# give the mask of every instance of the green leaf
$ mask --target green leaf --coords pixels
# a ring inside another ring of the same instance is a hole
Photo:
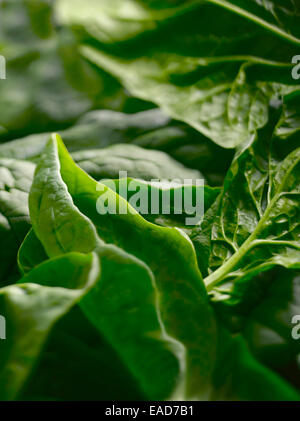
[[[1,1],[0,34],[0,52],[5,57],[8,76],[4,83],[0,83],[0,105],[1,109],[0,124],[6,130],[1,136],[1,140],[7,140],[41,131],[46,131],[67,127],[84,113],[96,107],[112,107],[117,106],[124,101],[124,95],[120,90],[119,84],[106,74],[94,68],[82,58],[79,53],[76,39],[66,27],[59,30],[53,8],[53,2],[24,0],[14,1]],[[19,31],[14,31],[17,24]]]
[[[268,105],[278,87],[274,82],[295,85],[295,81],[291,77],[291,58],[295,53],[295,45],[300,45],[296,20],[288,18],[291,13],[299,14],[298,5],[286,9],[285,19],[286,27],[282,29],[282,24],[274,21],[275,12],[268,13],[259,6],[254,11],[247,1],[245,6],[225,1],[187,1],[182,4],[163,2],[158,9],[157,4],[135,0],[121,0],[88,3],[79,0],[71,4],[64,0],[57,3],[57,14],[63,23],[75,27],[82,40],[81,51],[84,57],[113,75],[136,97],[154,102],[174,118],[186,122],[222,147],[233,148],[248,140],[268,121]]]
[[[275,115],[265,130],[261,131],[256,139],[251,142],[238,152],[226,177],[222,193],[207,218],[202,230],[195,233],[194,241],[200,257],[204,251],[207,259],[207,265],[211,270],[216,269],[205,280],[208,289],[211,290],[216,286],[226,282],[225,286],[227,293],[231,286],[248,282],[254,275],[278,265],[288,268],[299,268],[300,247],[299,236],[299,192],[300,150],[296,142],[292,142],[289,149],[282,150],[282,140],[279,135],[282,127],[282,120],[278,120],[278,111],[274,111]]]
[[[202,213],[207,211],[214,202],[220,193],[220,189],[199,184],[200,179],[185,179],[183,184],[179,180],[170,182],[164,181],[160,182],[156,181],[149,182],[128,178],[116,180],[102,180],[101,182],[116,192],[123,197],[148,221],[162,226],[182,228],[188,235],[192,235],[192,230],[194,226],[199,224],[203,217]],[[199,212],[203,207],[203,212]]]
[[[0,289],[0,303],[1,313],[7,320],[7,337],[0,346],[1,362],[0,367],[1,375],[0,394],[1,400],[10,400],[16,398],[32,370],[41,352],[49,334],[54,325],[91,287],[99,275],[99,266],[96,258],[91,255],[81,255],[77,253],[72,253],[45,263],[40,266],[21,279],[20,283],[5,287]]]
[[[207,393],[206,387],[209,381],[213,366],[214,344],[214,321],[207,300],[200,273],[197,268],[194,250],[189,240],[178,229],[155,226],[143,219],[125,200],[103,185],[104,191],[100,192],[96,182],[75,165],[58,136],[53,136],[46,148],[36,172],[30,195],[30,210],[33,227],[49,256],[55,256],[71,250],[95,249],[104,260],[103,267],[108,267],[108,273],[114,273],[118,265],[107,262],[111,259],[121,262],[123,259],[135,262],[151,271],[157,292],[159,313],[166,333],[176,341],[184,352],[179,359],[183,372],[183,378],[179,384],[184,389],[177,392],[189,397],[201,397]],[[101,197],[104,193],[115,199],[118,209],[128,213],[102,214],[97,213],[97,201],[102,201]],[[101,307],[85,305],[84,310],[106,336],[111,335],[110,331],[113,320],[102,322],[96,311],[101,311]],[[129,351],[132,343],[138,344],[134,335],[123,352],[133,354]],[[141,276],[131,275],[127,281],[130,285],[134,282],[138,282]],[[102,242],[116,244],[113,249]],[[118,339],[113,336],[109,336],[112,343]],[[139,362],[135,357],[133,361],[136,367]],[[78,229],[82,226],[85,231],[85,235]],[[117,318],[115,322],[122,323],[122,319]],[[138,290],[135,283],[132,291]],[[102,296],[95,293],[99,300]],[[185,329],[188,322],[190,329]],[[202,323],[194,322],[202,319]],[[127,253],[120,252],[122,248]],[[120,345],[118,341],[118,348],[120,353]],[[147,242],[142,240],[147,237]],[[148,386],[153,382],[153,377]],[[159,264],[163,260],[164,265]]]
[[[125,364],[121,362],[117,353],[105,339],[99,335],[99,330],[94,327],[85,316],[78,305],[70,310],[54,327],[51,333],[35,368],[20,394],[18,399],[27,401],[46,400],[72,401],[131,400],[145,400],[146,396],[142,394],[137,382],[128,371]]]
[[[198,179],[203,178],[198,171],[185,168],[163,152],[152,150],[145,151],[144,149],[134,145],[122,144],[118,144],[103,149],[80,151],[72,154],[74,161],[84,170],[90,175],[97,180],[105,178],[114,179],[119,177],[119,171],[125,171],[127,177],[140,178],[146,180],[167,180],[178,179],[183,181],[185,179]]]
[[[60,175],[60,164],[53,143],[50,141],[46,147],[36,171],[30,193],[29,200],[30,215],[34,231],[42,243],[47,254],[52,257],[73,251],[88,253],[95,249],[97,242],[96,231],[90,220],[79,211],[73,202],[70,194]]]
[[[238,284],[226,293],[225,287],[216,290],[213,304],[220,323],[228,328],[233,336],[240,335],[254,358],[262,365],[273,371],[292,386],[299,389],[300,372],[297,361],[299,353],[299,341],[292,336],[293,330],[299,331],[294,319],[299,313],[299,302],[298,298],[299,280],[299,272],[278,267],[255,276],[250,280]]]
[[[33,229],[30,229],[19,249],[18,254],[18,265],[21,273],[25,274],[30,271],[41,263],[48,259],[48,257],[41,243],[37,237]]]
[[[7,80],[0,82],[0,315],[1,327],[0,366],[0,400],[296,400],[300,399],[299,329],[300,226],[299,221],[300,165],[299,161],[300,91],[297,77],[300,36],[298,0],[78,0],[24,0],[16,1],[2,0],[0,6],[0,55],[5,58]],[[62,134],[66,148],[58,135],[50,135],[55,130]]]
[[[265,2],[258,0],[251,1],[247,0],[240,1],[238,0],[232,0],[228,1],[224,0],[207,0],[213,3],[222,6],[246,18],[284,38],[296,44],[300,44],[300,36],[299,27],[297,22],[300,15],[299,5],[297,3],[290,1],[286,2],[281,0],[272,0]]]
[[[51,20],[52,18],[52,11],[51,2],[48,0],[40,0],[37,2],[34,0],[24,0],[24,4],[26,8],[30,18],[30,22],[33,30],[38,37],[43,38],[47,38],[52,35],[53,28]]]
[[[108,110],[92,111],[83,115],[74,126],[60,131],[68,148],[70,152],[93,149],[102,148],[118,143],[128,143],[141,136],[151,133],[160,128],[167,126],[171,119],[157,109],[141,112],[134,114],[127,114]],[[38,160],[49,139],[51,132],[35,134],[9,142],[4,143],[0,145],[0,157],[34,160]]]
[[[11,159],[0,159],[0,246],[1,250],[0,265],[0,285],[6,282],[9,277],[15,274],[16,270],[16,260],[18,248],[31,226],[30,222],[28,204],[28,195],[33,177],[34,169],[34,165],[29,162]]]
[[[74,288],[82,288],[82,293],[77,301],[90,321],[94,324],[100,334],[111,344],[118,359],[117,364],[126,366],[127,376],[131,375],[129,382],[137,382],[139,392],[150,398],[166,397],[175,388],[178,381],[179,371],[178,362],[173,353],[176,348],[176,341],[171,341],[161,328],[156,309],[156,297],[151,274],[148,269],[137,260],[119,251],[113,247],[108,246],[98,251],[101,262],[101,277],[98,270],[92,289],[85,290],[76,264],[72,261],[68,265],[67,256],[74,256],[73,260],[79,260],[78,253],[72,253],[44,262],[22,279],[20,282],[35,282],[52,288],[49,293],[50,299],[56,290],[63,291],[62,296],[70,295],[74,297]],[[37,359],[39,355],[35,353],[32,357],[32,362]],[[54,311],[52,301],[49,305],[52,312]],[[41,357],[47,359],[47,354],[45,358],[40,347]],[[11,329],[15,330],[15,323],[12,322]],[[37,336],[42,340],[44,332]],[[60,276],[56,276],[56,271],[60,271]],[[83,352],[91,352],[88,348]],[[83,292],[88,294],[83,298]],[[49,288],[45,291],[46,297]],[[156,380],[153,382],[153,374]]]
[[[215,367],[214,379],[213,400],[223,400],[272,401],[299,401],[299,394],[288,383],[283,380],[275,373],[255,359],[249,350],[245,341],[241,335],[230,336],[222,327],[219,327],[218,344],[219,342],[216,369]]]

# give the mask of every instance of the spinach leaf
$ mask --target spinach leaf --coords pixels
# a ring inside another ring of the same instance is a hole
[[[268,366],[278,371],[284,376],[298,387],[299,386],[300,372],[297,366],[297,358],[300,350],[298,341],[294,339],[291,333],[294,327],[293,320],[294,315],[298,315],[300,310],[299,295],[299,271],[295,271],[283,269],[274,274],[266,292],[260,299],[257,305],[252,308],[248,318],[244,318],[243,331],[251,350],[255,356]]]
[[[0,80],[0,400],[300,400],[299,296],[300,250],[299,210],[300,176],[300,96],[299,81],[300,9],[298,0],[54,0],[0,0],[0,64],[6,66],[6,80]]]
[[[29,215],[28,203],[28,195],[33,178],[34,166],[32,163],[24,161],[11,159],[0,159],[0,241],[1,255],[0,262],[0,284],[15,279],[18,275],[16,268],[16,258],[18,249],[20,245],[31,226]]]
[[[203,217],[202,213],[206,212],[211,207],[220,193],[220,189],[198,184],[199,179],[185,179],[185,184],[180,182],[178,178],[174,181],[170,182],[166,181],[155,181],[149,182],[128,178],[116,180],[102,180],[101,182],[116,192],[130,202],[133,207],[148,221],[162,226],[177,227],[182,229],[189,235],[193,235],[193,227],[200,224]],[[203,212],[200,212],[202,206]]]
[[[0,53],[5,57],[8,77],[5,82],[0,84],[0,105],[1,109],[0,124],[5,130],[0,139],[7,140],[36,132],[64,128],[71,124],[84,113],[95,107],[111,107],[115,103],[117,108],[124,100],[125,96],[116,82],[106,74],[94,68],[81,57],[78,50],[77,41],[66,27],[59,29],[53,10],[54,3],[43,1],[34,2],[26,0],[14,1],[1,1],[0,32]],[[72,71],[76,68],[76,74]]]
[[[299,401],[299,395],[293,387],[292,387],[277,374],[258,361],[250,352],[246,342],[242,336],[237,334],[232,336],[221,326],[219,326],[218,337],[218,350],[217,361],[214,376],[214,386],[212,400],[250,400],[259,401],[263,400],[272,401],[286,400]]]
[[[214,320],[196,263],[194,250],[189,240],[175,228],[167,228],[155,226],[142,218],[125,200],[103,185],[104,192],[97,191],[97,183],[76,166],[66,151],[58,136],[53,136],[47,146],[36,171],[29,199],[30,213],[34,230],[42,243],[47,254],[52,257],[72,251],[90,252],[95,249],[101,258],[104,279],[102,288],[109,288],[111,276],[117,281],[116,267],[122,270],[122,261],[126,262],[138,272],[133,275],[128,268],[121,272],[119,283],[126,274],[125,283],[132,293],[125,295],[124,299],[133,299],[135,291],[146,288],[147,282],[141,283],[141,272],[152,273],[152,285],[157,292],[157,306],[166,334],[175,342],[182,372],[178,384],[179,390],[172,389],[176,396],[205,396],[214,362]],[[106,318],[104,310],[107,306],[100,307],[95,303],[106,296],[94,289],[86,299],[89,304],[83,306],[85,313],[123,356],[133,371],[141,377],[141,381],[149,396],[153,393],[149,387],[154,388],[153,375],[154,366],[161,372],[157,360],[150,371],[144,361],[140,365],[136,355],[144,356],[142,352],[136,353],[138,332],[134,333],[132,339],[122,343],[128,345],[122,347],[119,341],[120,324],[125,328],[122,322],[126,317]],[[128,210],[127,214],[102,215],[97,212],[96,205],[103,192],[114,197],[119,209]],[[125,327],[129,334],[137,327],[138,316]],[[166,257],[162,256],[157,245],[165,243]],[[183,313],[190,326],[188,331],[182,323]],[[118,289],[117,304],[121,300],[122,292]],[[148,238],[147,243],[142,242],[141,233]],[[158,380],[164,388],[168,383]],[[161,261],[165,262],[163,266],[157,263]],[[140,328],[147,329],[145,324]]]
[[[187,397],[201,399],[275,399],[294,400],[299,396],[292,387],[270,368],[262,364],[260,356],[255,357],[248,351],[244,336],[234,337],[220,325],[218,337],[215,328],[216,321],[201,285],[201,277],[196,278],[192,262],[188,265],[185,254],[190,246],[188,240],[172,228],[165,228],[146,222],[133,208],[129,214],[100,214],[95,211],[99,197],[104,194],[115,197],[119,209],[129,209],[130,205],[105,185],[97,192],[97,183],[83,172],[71,159],[58,136],[53,136],[46,148],[37,169],[30,195],[30,205],[33,227],[50,258],[67,252],[80,250],[86,252],[93,250],[98,254],[101,264],[101,279],[79,303],[85,316],[113,348],[128,371],[137,381],[140,392],[148,397],[171,398]],[[168,252],[177,256],[170,261],[179,263],[175,273],[165,260],[164,267],[157,265],[158,257],[155,253],[157,237],[161,243],[168,244]],[[78,227],[85,229],[87,242],[79,242]],[[147,244],[138,241],[140,231],[147,236]],[[153,381],[154,366],[157,371],[158,382]],[[148,331],[152,332],[150,337],[139,333]],[[183,255],[185,266],[179,262]],[[41,223],[41,215],[48,224]],[[36,238],[29,241],[29,245],[35,242]],[[75,225],[64,221],[75,221]],[[176,298],[180,290],[180,301]],[[185,329],[187,319],[189,330]],[[162,378],[162,371],[167,376]]]
[[[52,330],[38,362],[30,377],[19,395],[20,400],[32,401],[51,400],[60,401],[64,400],[79,401],[85,400],[90,401],[109,400],[113,399],[118,400],[145,400],[146,396],[142,394],[136,379],[132,377],[114,349],[99,335],[99,331],[89,322],[77,304],[61,319],[56,324]]]
[[[189,169],[178,163],[163,152],[152,150],[145,151],[144,149],[134,145],[122,144],[118,144],[113,146],[101,149],[76,152],[72,154],[73,159],[80,167],[97,180],[104,178],[108,178],[112,179],[119,178],[119,171],[125,171],[129,177],[141,178],[145,180],[172,180],[176,178],[180,180],[189,179],[196,180],[204,177],[198,171]]]
[[[173,121],[158,108],[137,113],[129,114],[106,110],[91,111],[82,116],[76,124],[64,130],[59,131],[68,149],[74,156],[74,152],[78,152],[103,148],[120,143],[133,144],[151,150],[160,150],[167,153],[179,162],[189,168],[199,170],[211,185],[221,185],[233,155],[232,151],[223,149],[210,141],[195,130],[184,124]],[[51,134],[47,132],[27,136],[23,138],[0,144],[0,157],[7,157],[19,159],[27,159],[33,161],[37,161]],[[136,173],[130,176],[137,177]]]
[[[18,251],[17,262],[18,260],[18,266],[22,274],[25,274],[30,271],[41,263],[48,259],[48,257],[41,243],[35,233],[33,229],[31,228],[21,245]]]
[[[184,121],[223,147],[233,148],[250,139],[268,120],[268,105],[281,84],[296,85],[291,76],[291,57],[296,53],[295,49],[300,43],[295,19],[289,19],[290,13],[300,14],[298,6],[293,4],[285,10],[278,5],[278,9],[284,16],[282,24],[279,13],[276,21],[275,7],[268,12],[259,6],[254,10],[249,2],[240,3],[221,1],[197,1],[178,4],[163,2],[157,11],[157,4],[135,0],[118,0],[111,2],[89,2],[88,6],[81,0],[71,5],[68,1],[60,0],[57,4],[57,12],[62,23],[79,28],[82,41],[82,54],[89,60],[118,78],[134,96],[154,102],[174,118]]]
[[[206,285],[209,290],[224,282],[234,286],[246,282],[259,272],[265,271],[277,265],[295,269],[299,267],[299,190],[300,150],[296,143],[291,143],[291,147],[282,154],[281,146],[283,141],[280,136],[282,120],[278,120],[278,111],[274,110],[275,115],[266,128],[260,132],[258,136],[238,151],[228,172],[221,195],[211,209],[201,230],[195,233],[194,242],[200,258],[200,265],[204,272],[209,267],[211,272],[206,279]]]

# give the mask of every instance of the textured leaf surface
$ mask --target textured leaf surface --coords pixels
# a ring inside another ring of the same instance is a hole
[[[22,279],[19,284],[8,286],[0,289],[1,314],[7,314],[9,336],[1,344],[0,352],[1,356],[1,377],[0,392],[1,400],[10,400],[16,398],[33,368],[41,352],[45,342],[53,326],[87,291],[98,277],[98,269],[97,260],[90,255],[82,255],[73,253],[43,264]]]
[[[175,3],[165,2],[158,7],[156,3],[135,1],[89,2],[88,8],[85,1],[77,0],[71,7],[68,1],[62,0],[57,3],[57,10],[63,22],[81,27],[84,31],[82,53],[91,61],[115,76],[137,97],[155,102],[174,118],[184,121],[223,147],[232,148],[250,139],[255,132],[266,124],[268,117],[268,104],[276,89],[273,81],[293,85],[290,60],[300,42],[297,36],[297,19],[290,21],[289,17],[291,13],[299,14],[299,7],[291,4],[287,10],[279,8],[284,16],[287,27],[279,21],[273,23],[277,9],[270,4],[267,11],[258,5],[254,11],[249,1],[241,5],[224,1],[202,1]]]
[[[211,270],[217,268],[206,280],[206,284],[210,288],[223,282],[234,281],[235,285],[248,281],[255,274],[267,270],[276,265],[292,268],[299,268],[299,190],[300,150],[297,143],[291,142],[289,150],[282,150],[282,139],[278,135],[282,122],[274,115],[274,122],[270,121],[269,125],[244,150],[238,151],[226,178],[222,193],[214,205],[210,210],[201,231],[195,233],[195,242],[203,270],[209,266]]]
[[[144,220],[125,200],[103,185],[105,191],[99,193],[96,182],[77,167],[68,154],[58,136],[53,136],[45,150],[36,172],[30,195],[30,211],[33,227],[50,258],[71,251],[89,251],[96,250],[103,259],[103,274],[107,270],[109,279],[112,265],[115,274],[116,265],[108,262],[117,260],[121,271],[123,258],[139,270],[139,266],[151,271],[157,290],[158,308],[165,331],[180,345],[181,353],[179,360],[183,376],[179,384],[183,396],[202,396],[209,381],[213,365],[214,341],[214,320],[208,304],[200,273],[197,268],[194,250],[189,240],[175,228],[158,227]],[[96,202],[104,192],[109,195],[114,195],[119,209],[128,210],[127,214],[103,215],[97,213]],[[102,323],[100,317],[96,316],[96,306],[86,306],[85,310],[90,318],[113,341],[120,340],[111,334],[113,319]],[[137,346],[135,333],[132,341],[128,341],[128,347],[124,348],[124,354],[129,353],[129,364],[134,364],[136,371],[139,361],[130,354],[130,346]],[[132,273],[126,282],[140,282],[141,275]],[[157,251],[158,244],[165,244],[166,255],[162,256],[161,251]],[[182,323],[182,314],[190,321],[188,331]],[[141,231],[148,240],[145,244],[140,237]],[[147,376],[149,386],[154,383],[151,375],[151,381]],[[133,326],[129,325],[129,332],[137,324],[136,320]],[[85,242],[80,240],[83,230]],[[115,246],[120,247],[123,251],[114,250]],[[167,264],[177,260],[177,265]],[[103,241],[116,246],[104,245]],[[143,363],[142,375],[146,369]],[[119,318],[115,322],[123,323]],[[164,266],[157,262],[164,261]],[[203,320],[201,324],[194,321]],[[131,290],[138,291],[136,286]],[[212,356],[208,360],[207,353]],[[125,273],[131,272],[126,268]],[[168,259],[173,255],[173,260]],[[129,293],[128,299],[132,300]]]
[[[82,116],[75,125],[67,129],[59,131],[68,149],[71,153],[102,148],[120,143],[133,144],[147,149],[164,151],[189,168],[198,169],[212,185],[220,185],[231,162],[233,154],[230,150],[224,150],[196,131],[186,125],[173,121],[157,108],[133,114],[129,114],[105,110],[89,112]],[[42,133],[28,136],[8,142],[0,144],[0,157],[37,161],[51,134],[52,133]],[[146,151],[143,158],[148,155]]]

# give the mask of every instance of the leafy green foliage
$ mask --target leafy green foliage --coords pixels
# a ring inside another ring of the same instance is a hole
[[[6,339],[0,341],[0,400],[300,400],[300,340],[293,334],[300,331],[294,321],[300,317],[300,222],[300,91],[298,81],[291,76],[291,58],[300,52],[299,1],[267,0],[72,0],[3,0],[0,5],[0,54],[6,58],[7,80],[0,80],[0,312],[6,321]],[[186,193],[193,204],[186,206]]]
[[[73,122],[83,113],[95,107],[110,106],[105,102],[106,94],[105,89],[109,86],[108,96],[113,103],[123,101],[123,96],[117,83],[101,72],[94,69],[80,57],[74,36],[65,28],[59,31],[53,15],[53,6],[47,1],[34,2],[25,0],[19,1],[2,1],[0,8],[0,52],[6,59],[9,76],[0,86],[1,125],[4,130],[0,135],[0,139],[6,140],[14,137],[57,128],[62,128]],[[72,71],[76,67],[76,77]],[[16,32],[16,24],[20,30]]]
[[[90,174],[93,178],[98,179],[105,178],[114,179],[119,178],[119,172],[121,168],[126,172],[128,177],[141,178],[147,180],[151,180],[155,179],[159,180],[188,179],[195,180],[203,177],[198,171],[186,169],[163,152],[150,150],[146,152],[145,149],[132,145],[124,144],[120,144],[99,150],[81,151],[73,154],[73,157],[80,167]]]
[[[13,332],[1,347],[1,382],[0,395],[2,400],[15,398],[23,386],[38,357],[51,329],[58,319],[62,317],[91,286],[97,277],[98,270],[97,263],[93,263],[92,256],[75,254],[67,254],[61,258],[43,264],[31,272],[18,283],[1,289],[1,311],[6,310],[10,323],[13,327]],[[57,285],[53,283],[54,278]]]
[[[275,83],[293,84],[290,74],[292,56],[300,42],[296,21],[289,22],[290,12],[299,16],[300,11],[298,6],[291,6],[292,11],[280,8],[284,21],[290,24],[288,31],[281,22],[273,22],[277,10],[270,5],[270,10],[274,15],[257,6],[258,15],[254,15],[249,0],[241,7],[234,2],[216,1],[186,1],[180,5],[168,2],[162,2],[157,11],[157,4],[138,0],[92,1],[87,8],[84,0],[78,0],[71,5],[69,1],[61,0],[57,2],[58,14],[64,22],[82,28],[82,51],[85,57],[114,75],[136,96],[154,102],[175,118],[186,122],[220,145],[229,149],[249,140],[255,132],[266,124],[268,117],[268,104],[278,88]],[[131,10],[130,14],[126,13],[126,9]]]
[[[273,120],[246,149],[238,151],[227,174],[222,192],[211,213],[204,229],[199,232],[199,242],[196,233],[194,241],[199,243],[199,255],[208,257],[208,262],[202,263],[207,266],[203,269],[220,267],[207,278],[207,286],[211,287],[224,281],[236,278],[233,282],[235,286],[257,273],[269,269],[275,265],[281,265],[290,268],[300,268],[299,228],[300,160],[300,147],[292,148],[283,155],[279,148],[282,141],[278,135],[281,125],[280,119],[278,125],[274,126]],[[206,241],[201,241],[202,236],[206,237]],[[210,241],[210,247],[206,246]]]
[[[157,108],[133,114],[128,114],[106,110],[92,111],[83,115],[74,126],[60,132],[69,151],[74,152],[107,147],[111,145],[122,143],[131,143],[144,148],[160,150],[166,152],[178,161],[190,168],[199,170],[212,185],[219,185],[223,180],[225,174],[230,164],[233,153],[228,150],[223,150],[193,129],[173,121]],[[51,134],[51,132],[35,134],[23,138],[0,144],[0,157],[11,157],[37,161]],[[127,170],[123,165],[119,165],[119,170]]]
[[[27,232],[30,228],[30,223],[29,212],[27,203],[28,199],[28,194],[32,181],[34,170],[34,165],[29,162],[12,159],[0,159],[0,245],[1,249],[0,282],[1,284],[8,278],[16,274],[18,276],[16,269],[16,253]]]

